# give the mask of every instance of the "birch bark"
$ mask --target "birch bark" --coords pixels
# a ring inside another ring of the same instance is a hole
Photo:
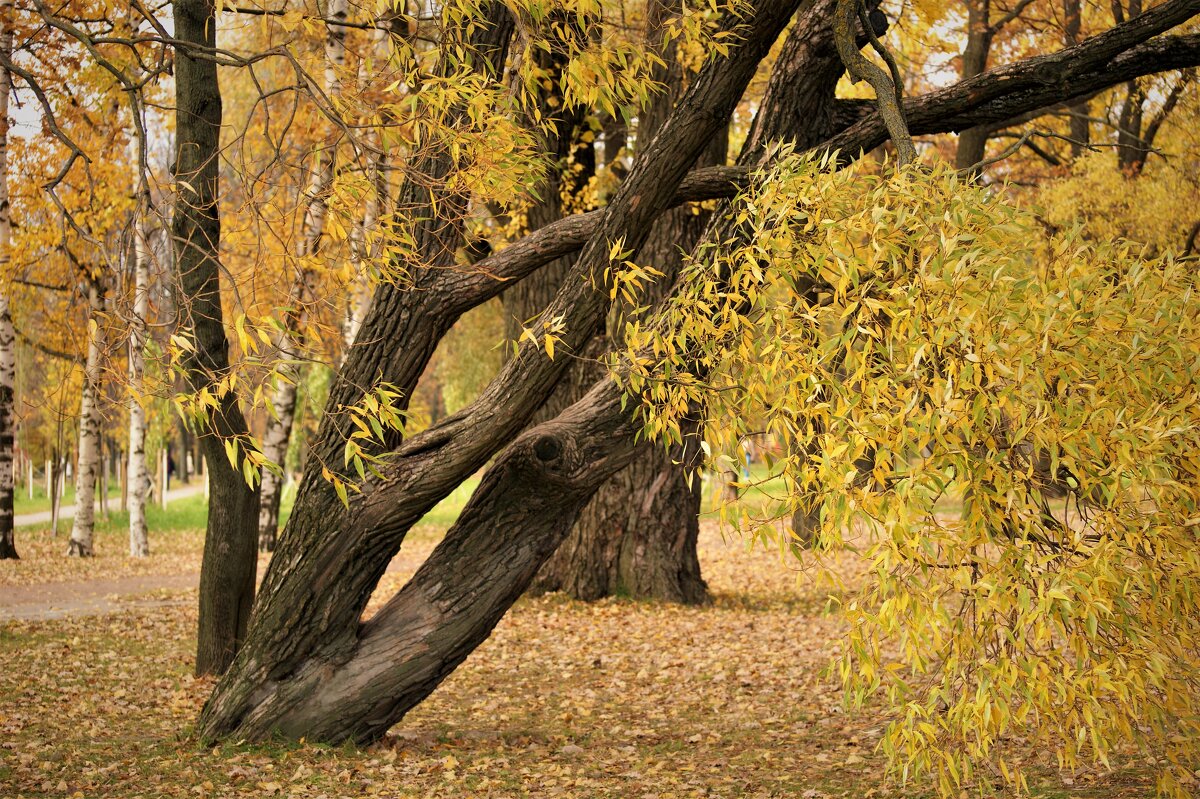
[[[300,272],[289,293],[289,308],[284,329],[277,338],[276,345],[281,361],[272,398],[274,413],[268,420],[263,443],[263,453],[269,461],[281,467],[280,473],[263,470],[259,521],[259,549],[270,552],[275,546],[288,445],[294,423],[300,373],[298,362],[300,354],[299,339],[305,316],[304,304],[311,299],[314,275],[310,261],[318,254],[324,230],[327,205],[325,197],[334,179],[336,155],[334,147],[326,145],[316,152],[317,166],[312,172],[306,192],[306,210],[297,255]],[[347,0],[330,0],[327,11],[325,93],[333,101],[341,94],[341,72],[344,68],[346,53],[344,24],[348,9]]]
[[[15,417],[14,411],[15,383],[15,334],[10,311],[7,290],[0,293],[0,559],[14,559],[19,557],[15,547],[14,524],[14,493],[13,468]],[[11,75],[7,69],[0,68],[0,278],[7,279],[10,263],[11,224],[7,175],[8,151],[7,144],[9,99],[11,90]],[[11,56],[13,35],[12,30],[13,0],[0,0],[0,53],[6,63]]]

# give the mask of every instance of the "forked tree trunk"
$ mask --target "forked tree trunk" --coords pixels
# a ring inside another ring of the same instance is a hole
[[[198,429],[209,478],[208,516],[200,580],[196,674],[224,673],[242,642],[254,597],[259,494],[241,474],[242,456],[231,466],[225,451],[225,441],[244,441],[249,433],[235,394],[218,392],[217,383],[228,370],[228,343],[223,325],[218,254],[220,240],[218,164],[222,110],[216,63],[205,57],[193,58],[187,48],[178,48],[175,65],[176,117],[176,206],[172,225],[176,267],[182,290],[180,309],[185,325],[191,328],[195,346],[185,362],[191,390],[209,389],[218,403]],[[175,34],[182,42],[209,50],[215,47],[215,8],[212,0],[176,0],[174,7]]]
[[[546,399],[565,370],[565,359],[548,360],[539,347],[523,345],[475,404],[397,447],[387,462],[387,480],[365,486],[345,510],[310,468],[278,551],[270,565],[248,643],[207,704],[197,729],[202,738],[261,737],[279,729],[325,740],[369,740],[381,734],[425,696],[485,637],[557,544],[592,489],[588,483],[625,464],[598,452],[590,431],[563,430],[561,419],[546,423],[554,433],[531,431],[497,460],[463,516],[410,587],[400,593],[377,625],[360,623],[365,604],[411,525],[507,443]],[[795,0],[762,0],[727,59],[711,59],[696,77],[663,131],[642,155],[597,222],[575,268],[579,279],[566,280],[549,313],[565,316],[564,346],[577,350],[608,312],[607,295],[580,278],[609,269],[613,241],[623,235],[629,249],[640,250],[656,217],[670,205],[688,169],[731,114],[757,66],[790,17]],[[448,328],[444,318],[476,277],[433,269],[415,279],[433,281],[430,289],[397,295],[382,286],[331,396],[336,397],[395,341],[369,338],[384,321],[418,324],[412,347],[388,356],[386,377],[403,389],[415,383],[429,356],[419,336]],[[596,435],[616,447],[632,440],[617,391],[604,401],[617,412]],[[337,446],[337,429],[330,419],[314,449],[314,463]],[[492,23],[475,19],[474,31],[488,33]],[[577,423],[586,429],[594,421],[585,415]]]
[[[134,165],[134,179],[135,193],[132,230],[133,240],[133,311],[130,326],[128,362],[129,383],[129,451],[127,471],[127,496],[123,496],[122,505],[128,507],[130,557],[144,557],[149,555],[148,529],[146,519],[146,505],[149,486],[145,445],[147,416],[144,404],[145,351],[149,308],[149,249],[144,222],[150,206],[149,186],[143,168],[145,161],[140,126],[135,125],[135,136],[131,143],[131,160]]]
[[[7,293],[0,293],[0,559],[14,559],[19,557],[15,544],[14,522],[15,368],[15,335]],[[11,75],[7,68],[0,66],[0,273],[8,275],[11,259],[11,222],[8,187],[8,114],[11,89]],[[13,29],[13,0],[0,0],[0,59],[6,64],[12,55]]]
[[[196,728],[201,740],[262,739],[278,732],[318,740],[373,741],[434,689],[487,635],[568,530],[591,491],[632,457],[632,426],[617,386],[607,381],[555,419],[517,436],[565,372],[563,358],[551,362],[537,346],[523,345],[475,404],[405,441],[392,440],[383,478],[370,479],[345,507],[313,468],[304,477],[294,513],[270,566],[247,642],[207,703]],[[580,277],[610,268],[612,243],[624,235],[627,247],[640,250],[654,221],[673,201],[688,168],[731,114],[760,62],[790,17],[793,3],[760,0],[726,59],[709,59],[655,141],[642,153],[609,205],[594,217],[582,215],[555,229],[564,238],[589,230],[576,270]],[[331,391],[331,408],[379,375],[406,391],[416,384],[436,341],[462,309],[496,295],[496,275],[517,277],[571,249],[535,234],[490,257],[485,274],[423,269],[413,277],[421,290],[405,292],[381,285],[361,333]],[[953,129],[999,121],[1063,99],[1045,87],[1046,74],[1060,74],[1064,59],[1047,59],[913,104],[921,126]],[[421,570],[375,617],[363,623],[362,611],[407,532],[418,519],[490,458],[494,462],[458,521]],[[1189,17],[1195,8],[1167,0],[1150,18],[1070,58],[1080,68],[1106,63],[1128,79],[1121,53]],[[566,280],[550,309],[567,321],[563,339],[573,350],[608,311],[607,296],[582,280]],[[852,154],[887,135],[876,115],[838,135]],[[333,463],[344,442],[332,414],[325,414],[313,462]],[[452,224],[441,217],[432,229],[415,224],[422,242]],[[445,237],[427,263],[446,266]],[[736,169],[722,172],[720,195],[727,197]],[[410,185],[409,199],[436,196]],[[445,160],[432,156],[420,166],[446,167]],[[987,104],[1011,98],[999,111]],[[492,26],[476,19],[476,33]],[[411,339],[380,334],[410,332]]]
[[[78,450],[75,479],[75,511],[67,553],[72,556],[91,557],[94,553],[93,548],[97,474],[100,467],[100,430],[99,407],[101,368],[101,313],[103,309],[103,295],[97,281],[91,278],[88,285],[89,312],[86,356],[84,371],[79,421]]]
[[[327,211],[326,195],[334,179],[336,148],[327,144],[316,151],[317,168],[313,170],[305,193],[306,209],[297,255],[300,273],[290,292],[285,325],[276,342],[280,361],[272,403],[274,413],[269,417],[263,443],[263,455],[280,470],[263,470],[261,477],[261,497],[258,522],[260,551],[271,551],[275,549],[282,492],[286,475],[286,456],[294,422],[301,370],[298,365],[300,353],[299,340],[305,319],[304,304],[312,300],[311,284],[316,279],[311,261],[319,252]],[[327,9],[326,44],[325,93],[333,101],[341,94],[340,72],[344,67],[346,54],[344,21],[347,15],[347,0],[330,0]]]

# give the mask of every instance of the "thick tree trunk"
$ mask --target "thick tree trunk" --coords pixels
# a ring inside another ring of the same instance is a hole
[[[263,442],[263,454],[270,462],[279,466],[280,471],[264,470],[261,476],[261,498],[258,522],[258,544],[261,551],[273,551],[275,547],[282,491],[285,482],[286,458],[294,420],[301,372],[297,365],[300,354],[299,337],[305,320],[304,305],[312,299],[311,283],[315,278],[312,261],[319,253],[327,210],[327,195],[335,175],[336,149],[328,144],[318,149],[315,156],[319,163],[312,173],[305,193],[306,209],[297,255],[300,273],[289,294],[289,305],[284,328],[276,342],[281,363],[272,400],[274,412],[268,419]],[[341,24],[347,16],[348,0],[330,0],[326,10],[326,41],[325,94],[334,102],[341,93],[341,71],[344,67],[346,54],[346,28]]]
[[[149,187],[143,167],[145,160],[140,125],[135,125],[135,137],[131,143],[131,160],[134,165],[135,196],[132,227],[134,291],[128,355],[129,391],[129,450],[127,470],[127,496],[123,495],[122,505],[129,510],[129,549],[131,558],[149,556],[148,529],[146,519],[146,506],[149,483],[147,471],[145,443],[147,419],[144,403],[145,351],[149,310],[149,270],[150,252],[144,223],[150,206]]]
[[[573,522],[575,511],[599,483],[632,457],[632,432],[619,390],[608,382],[556,419],[522,435],[497,458],[457,524],[416,578],[376,617],[363,624],[362,610],[406,533],[423,514],[515,437],[564,373],[563,359],[549,361],[537,347],[524,345],[474,405],[406,441],[393,440],[384,478],[367,480],[345,509],[312,468],[306,474],[291,521],[269,568],[246,646],[214,691],[197,725],[201,739],[262,738],[276,731],[326,740],[373,740],[431,691],[489,632]],[[640,249],[653,223],[672,201],[689,166],[728,117],[762,57],[789,18],[792,4],[762,0],[727,59],[710,59],[671,117],[598,218],[566,220],[557,233],[591,231],[575,269],[581,276],[609,269],[612,243],[624,234],[627,248]],[[381,288],[332,394],[353,397],[353,382],[379,375],[405,389],[414,384],[435,342],[464,304],[495,295],[495,275],[519,275],[550,250],[561,256],[566,245],[535,234],[495,256],[497,271],[481,274],[440,270],[417,275],[421,291],[402,292]],[[937,106],[947,117],[921,118],[926,127],[987,123],[998,111],[1044,101],[1046,73],[1059,74],[1062,58],[1006,70],[973,87],[958,87],[912,104],[919,117]],[[581,280],[566,280],[550,309],[566,321],[565,342],[575,349],[609,308],[605,296]],[[1084,65],[1094,56],[1119,71],[1136,67],[1118,56],[1193,8],[1170,0],[1150,19],[1069,57]],[[342,444],[334,413],[325,414],[313,462],[338,452]],[[875,118],[868,115],[837,138],[855,145],[881,137]],[[377,336],[388,330],[412,331],[412,339]],[[721,172],[726,184],[737,169]]]
[[[199,431],[209,479],[208,517],[200,581],[199,620],[196,674],[223,673],[237,652],[244,635],[254,597],[258,506],[259,494],[241,475],[241,457],[232,467],[226,455],[224,441],[243,439],[249,433],[235,394],[216,392],[217,381],[228,371],[228,343],[223,325],[219,273],[218,157],[222,109],[216,64],[207,58],[193,58],[181,47],[176,54],[176,205],[173,223],[176,266],[182,289],[181,314],[194,335],[195,350],[188,355],[187,373],[193,392],[207,387],[219,402]],[[215,47],[216,13],[212,0],[175,0],[175,35],[183,42],[209,49]]]
[[[100,287],[94,279],[89,281],[88,290],[89,310],[87,344],[80,409],[77,459],[75,479],[75,511],[67,555],[91,558],[93,551],[97,473],[100,466],[100,421],[99,417],[101,338],[100,315],[103,309],[103,296]]]
[[[0,559],[14,559],[19,557],[15,544],[14,521],[15,365],[15,335],[7,293],[0,293]],[[8,187],[8,115],[11,90],[11,75],[7,68],[0,67],[0,273],[8,274],[11,258],[11,222]],[[0,56],[6,64],[12,53],[13,29],[13,0],[0,0]]]
[[[706,602],[708,590],[701,576],[697,549],[700,503],[700,481],[688,478],[698,463],[698,453],[645,444],[631,464],[608,481],[580,514],[573,531],[539,573],[533,587],[537,591],[561,590],[578,599],[590,601],[613,595],[690,604]],[[666,212],[656,223],[637,259],[664,274],[644,292],[640,302],[654,307],[674,282],[685,253],[690,253],[706,228],[710,213],[683,206]],[[639,121],[638,140],[648,142],[658,133],[683,91],[687,75],[678,57],[675,39],[661,55],[665,65],[655,77],[666,89],[655,96]],[[646,38],[651,43],[662,41],[663,27],[678,10],[678,3],[656,2],[651,6]],[[725,164],[729,142],[725,127],[695,162],[700,167]],[[607,340],[619,347],[628,308],[619,308],[608,318]],[[544,280],[542,271],[533,277]]]

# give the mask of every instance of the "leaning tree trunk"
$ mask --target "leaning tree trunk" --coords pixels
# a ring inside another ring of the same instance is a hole
[[[14,512],[15,378],[15,335],[7,292],[0,292],[0,559],[14,559],[19,557],[15,546],[14,525]],[[8,186],[8,114],[11,89],[11,74],[6,67],[0,66],[0,274],[8,275],[11,259],[11,222]],[[12,28],[13,0],[0,0],[0,60],[7,63],[11,57],[13,33]]]
[[[286,473],[286,456],[294,422],[301,371],[299,367],[299,340],[305,319],[304,304],[311,301],[311,285],[315,278],[311,261],[319,253],[327,210],[326,195],[334,179],[336,150],[328,144],[314,154],[319,163],[312,173],[305,194],[306,209],[297,254],[300,273],[289,294],[289,307],[285,312],[285,325],[276,342],[282,364],[277,377],[272,403],[274,413],[269,417],[263,443],[263,456],[280,468],[278,472],[269,469],[262,472],[261,496],[258,522],[259,550],[274,551],[282,494]],[[330,101],[335,101],[341,92],[340,72],[345,65],[347,0],[330,0],[327,9],[326,41],[325,92]]]
[[[540,346],[525,342],[475,404],[395,447],[382,480],[369,480],[344,508],[310,467],[278,551],[270,564],[248,642],[206,705],[197,729],[203,739],[263,737],[281,729],[293,734],[315,722],[311,739],[368,740],[379,736],[426,695],[488,634],[501,614],[525,588],[558,539],[527,545],[520,525],[498,528],[492,510],[512,499],[506,513],[524,513],[535,527],[566,531],[573,519],[571,502],[587,499],[573,488],[558,490],[563,481],[608,476],[592,459],[591,443],[581,454],[566,436],[522,437],[520,445],[502,455],[490,471],[506,479],[483,481],[488,487],[458,523],[470,536],[448,535],[400,608],[380,627],[362,626],[362,610],[409,529],[419,518],[511,440],[544,401],[566,369],[566,358],[547,359]],[[593,228],[571,278],[565,281],[549,313],[564,316],[563,346],[576,351],[608,314],[608,294],[582,278],[612,268],[612,242],[621,237],[636,252],[644,242],[655,219],[669,206],[692,163],[727,120],[771,44],[791,16],[796,0],[761,0],[727,57],[708,60],[658,137],[641,156]],[[349,391],[349,384],[374,357],[388,364],[384,376],[401,389],[415,383],[429,347],[422,337],[448,330],[445,315],[453,315],[474,286],[498,291],[494,274],[433,270],[415,279],[433,281],[430,289],[394,294],[382,286],[331,395]],[[412,325],[414,338],[392,353],[393,340],[373,338],[385,320]],[[323,420],[322,434],[314,449],[314,462],[337,446],[338,427]],[[491,549],[484,568],[470,556],[480,545]],[[379,667],[383,672],[363,684],[354,677]],[[491,28],[485,20],[473,20],[475,31]],[[609,433],[629,421],[623,412]],[[347,679],[345,692],[331,687]],[[608,435],[621,443],[628,435]]]
[[[216,21],[213,0],[177,0],[174,4],[175,36],[190,47],[177,47],[175,67],[176,117],[176,201],[173,227],[176,267],[181,287],[180,311],[194,338],[194,350],[187,354],[187,378],[193,391],[207,390],[216,396],[217,404],[199,428],[209,481],[208,521],[201,569],[196,674],[224,673],[240,646],[250,615],[255,585],[258,493],[241,474],[242,456],[231,466],[225,450],[225,441],[245,441],[249,432],[235,393],[218,391],[218,382],[228,370],[228,344],[222,318],[218,253],[221,231],[217,202],[219,185],[218,164],[222,107],[215,61],[191,54],[215,48]]]
[[[149,482],[146,464],[145,444],[147,416],[144,404],[145,374],[145,352],[149,306],[149,265],[150,255],[145,224],[150,205],[149,187],[145,172],[145,148],[143,142],[144,123],[135,122],[135,136],[131,143],[131,159],[135,169],[134,180],[135,192],[132,230],[133,242],[133,305],[130,329],[128,360],[129,388],[129,449],[127,473],[127,496],[125,503],[129,511],[129,541],[131,558],[149,556],[148,528],[145,515]],[[135,105],[134,113],[140,115],[140,109]]]
[[[75,487],[75,511],[67,555],[89,557],[94,554],[93,549],[97,473],[100,466],[100,421],[99,417],[101,338],[100,315],[103,308],[103,295],[96,279],[89,279],[88,290],[89,310],[86,358],[85,362],[79,421],[78,451]]]
[[[308,469],[288,528],[269,567],[247,642],[210,697],[196,728],[202,740],[266,738],[278,732],[328,741],[376,739],[420,701],[482,641],[558,543],[597,484],[628,462],[633,430],[619,390],[608,381],[554,420],[517,436],[564,372],[564,359],[548,360],[538,347],[525,343],[473,405],[405,441],[392,441],[382,477],[368,479],[344,506],[315,468]],[[654,219],[697,184],[683,181],[686,170],[732,112],[762,57],[790,17],[792,3],[761,0],[726,59],[709,59],[650,148],[640,156],[609,206],[595,216],[584,214],[552,226],[554,238],[534,233],[488,258],[475,271],[423,270],[415,276],[420,292],[382,287],[330,396],[354,397],[354,382],[378,374],[405,390],[415,384],[436,341],[464,310],[496,295],[500,280],[517,278],[578,247],[584,248],[575,271],[582,277],[611,267],[611,243],[624,234],[627,248],[641,249]],[[1132,26],[1063,56],[1037,60],[919,98],[910,105],[914,133],[950,130],[1005,120],[1064,99],[1053,76],[1077,67],[1080,88],[1196,56],[1171,44],[1140,47],[1145,40],[1191,17],[1194,6],[1169,0]],[[361,616],[389,561],[419,518],[489,459],[494,463],[456,524],[412,582],[366,623]],[[607,295],[581,280],[566,280],[551,308],[566,321],[564,341],[574,349],[608,309]],[[835,136],[846,161],[886,139],[886,128],[878,114],[867,114]],[[344,441],[332,413],[324,415],[312,462],[333,463]],[[717,170],[708,197],[728,197],[746,169]],[[1104,76],[1087,71],[1107,63]],[[400,330],[410,338],[379,335]]]

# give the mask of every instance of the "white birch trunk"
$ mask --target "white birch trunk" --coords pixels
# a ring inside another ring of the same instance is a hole
[[[96,281],[89,281],[88,292],[89,303],[88,338],[80,411],[78,457],[75,479],[75,512],[67,555],[89,557],[93,555],[96,479],[99,466],[99,412],[101,340],[100,315],[102,308],[102,296]]]
[[[368,154],[368,171],[373,190],[368,194],[362,215],[350,232],[350,253],[354,276],[347,289],[346,306],[342,334],[344,344],[341,360],[344,361],[370,306],[372,295],[367,266],[376,253],[369,240],[370,233],[378,222],[388,195],[385,158],[381,153],[380,141],[373,130],[368,134],[375,149]],[[386,59],[390,40],[389,32],[381,28],[374,31],[371,53],[375,58]],[[362,58],[359,65],[359,85],[369,80],[369,72],[374,62],[372,58]]]
[[[148,531],[145,512],[149,483],[145,453],[146,413],[143,405],[144,387],[144,355],[149,307],[149,267],[150,255],[145,228],[146,215],[149,210],[149,188],[143,165],[143,147],[139,129],[135,124],[135,134],[130,146],[134,172],[135,199],[133,225],[134,291],[133,314],[131,318],[128,362],[129,386],[129,452],[127,472],[130,556],[143,558],[149,554]]]
[[[14,411],[15,389],[15,336],[7,292],[0,294],[0,559],[17,558],[14,531],[14,469],[15,415]],[[7,283],[10,268],[11,224],[7,176],[8,152],[7,141],[9,101],[11,89],[11,76],[8,70],[0,68],[0,279]],[[13,36],[12,28],[14,11],[12,0],[0,0],[0,52],[7,63],[11,55]]]
[[[317,168],[313,170],[305,194],[306,208],[297,255],[301,273],[289,296],[290,309],[282,332],[276,342],[281,362],[272,399],[274,413],[269,417],[263,443],[263,454],[271,462],[282,467],[279,473],[264,469],[262,476],[259,522],[259,546],[262,551],[274,550],[277,530],[286,456],[294,421],[299,371],[296,365],[299,356],[298,339],[304,323],[303,304],[311,299],[311,283],[314,277],[310,262],[318,252],[323,234],[327,207],[325,196],[334,179],[336,154],[333,147],[322,147],[317,154]],[[326,52],[325,91],[328,98],[335,101],[341,92],[340,72],[344,68],[346,53],[345,41],[346,29],[343,25],[331,24],[326,26]],[[329,0],[326,17],[335,22],[344,22],[347,16],[348,0]]]

